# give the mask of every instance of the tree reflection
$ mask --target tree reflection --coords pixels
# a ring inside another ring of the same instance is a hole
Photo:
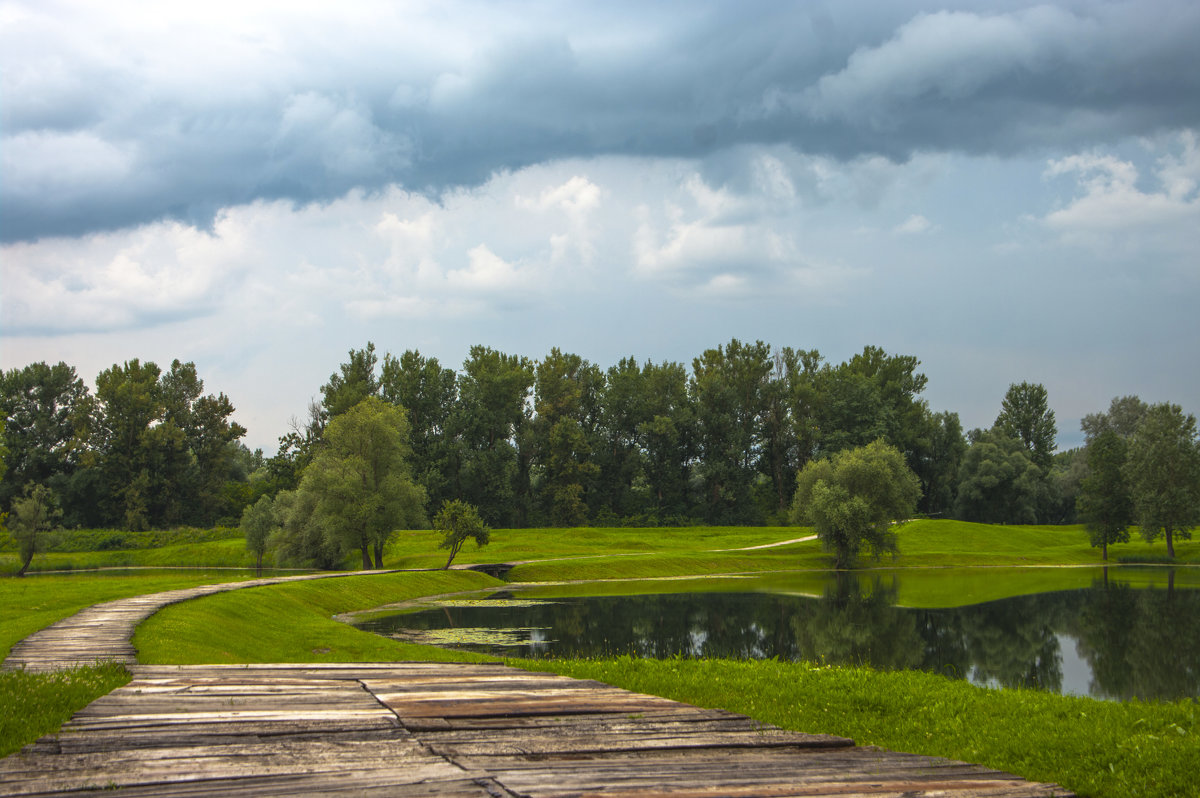
[[[425,612],[385,617],[361,625],[387,635],[398,629],[486,628],[524,631],[529,643],[521,648],[483,643],[460,647],[515,656],[597,657],[624,654],[646,657],[780,658],[891,669],[919,669],[1004,687],[1030,687],[1062,692],[1064,685],[1062,640],[1075,640],[1075,652],[1091,669],[1090,684],[1067,684],[1068,689],[1116,699],[1166,699],[1200,695],[1200,591],[1192,589],[1135,589],[1118,582],[1099,581],[1090,589],[1033,595],[947,610],[912,610],[896,606],[897,581],[840,573],[831,578],[821,599],[779,594],[711,593],[576,598],[542,602],[516,602],[509,606],[451,606]],[[476,640],[478,632],[462,638]]]

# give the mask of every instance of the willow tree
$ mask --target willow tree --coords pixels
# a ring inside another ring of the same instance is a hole
[[[862,551],[877,557],[884,553],[897,551],[896,537],[891,528],[891,522],[909,517],[921,495],[919,480],[907,465],[902,452],[878,439],[869,445],[839,452],[830,458],[809,462],[798,475],[792,510],[792,522],[812,524],[826,551],[833,553],[837,569],[852,567]]]
[[[395,530],[417,528],[425,526],[425,492],[414,481],[410,464],[409,430],[405,410],[369,396],[345,412],[330,420],[319,449],[304,474],[299,491],[311,496],[313,520],[326,536],[340,545],[344,551],[359,549],[364,569],[371,569],[373,552],[375,568],[382,568],[384,546]]]

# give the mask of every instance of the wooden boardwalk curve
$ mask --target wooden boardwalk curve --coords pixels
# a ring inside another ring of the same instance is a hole
[[[137,623],[165,604],[229,589],[332,576],[323,574],[255,580],[160,593],[96,605],[15,645],[4,666],[44,670],[111,658],[129,664],[133,680],[77,713],[61,730],[0,761],[0,796],[43,796],[117,787],[130,796],[281,795],[491,796],[497,798],[568,796],[928,796],[1016,798],[1071,795],[1055,785],[1036,784],[976,765],[858,746],[844,738],[784,731],[726,711],[704,709],[592,682],[492,665],[428,663],[183,666],[137,666],[130,640]]]
[[[134,631],[138,624],[163,607],[173,603],[226,591],[279,583],[377,573],[388,573],[392,571],[360,571],[358,572],[308,574],[247,580],[166,591],[110,601],[95,605],[39,631],[14,645],[0,667],[7,670],[47,671],[94,664],[98,661],[114,661],[129,665],[136,664],[136,653],[131,642]]]
[[[0,795],[46,795],[109,788],[134,796],[363,794],[397,796],[817,796],[1067,796],[1053,785],[1034,784],[974,765],[856,746],[848,739],[783,731],[726,711],[702,709],[597,683],[491,665],[383,663],[334,665],[133,666],[134,681],[85,708],[60,731],[0,761]]]

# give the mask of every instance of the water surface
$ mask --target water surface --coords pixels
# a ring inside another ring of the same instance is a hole
[[[1033,594],[944,609],[917,609],[898,606],[900,581],[917,576],[865,577],[843,574],[829,577],[820,596],[793,595],[778,586],[769,591],[697,592],[642,595],[535,598],[516,590],[493,594],[486,600],[450,600],[420,611],[380,614],[357,621],[360,628],[405,639],[506,656],[599,657],[603,656],[771,658],[931,671],[992,687],[1028,687],[1108,699],[1169,699],[1200,696],[1200,590],[1179,586],[1171,573],[1159,571],[1144,586],[1098,577],[1090,587]],[[969,579],[997,579],[998,574],[973,572]]]

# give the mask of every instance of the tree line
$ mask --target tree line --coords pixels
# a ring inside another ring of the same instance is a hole
[[[1084,419],[1085,449],[1055,452],[1056,424],[1044,386],[1022,382],[1009,387],[992,428],[963,431],[957,413],[931,410],[922,395],[927,383],[918,359],[870,346],[842,363],[829,362],[817,352],[734,340],[701,353],[691,364],[624,359],[606,368],[555,347],[538,360],[475,345],[457,371],[415,350],[379,356],[373,343],[349,352],[270,457],[247,449],[225,394],[207,394],[193,364],[175,361],[168,370],[135,359],[100,372],[93,393],[70,365],[37,363],[0,374],[5,474],[0,479],[0,506],[9,509],[38,484],[47,488],[66,526],[138,528],[237,522],[246,508],[265,496],[301,496],[301,483],[328,477],[339,419],[367,400],[388,418],[397,442],[391,450],[414,488],[402,517],[421,525],[449,499],[470,503],[490,527],[786,523],[804,466],[880,441],[898,450],[919,488],[916,510],[925,515],[995,523],[1070,523],[1082,519],[1122,531],[1139,519],[1172,540],[1197,523],[1200,487],[1195,420],[1174,405],[1147,406],[1134,396],[1114,400],[1110,410]],[[1146,497],[1169,476],[1181,485],[1173,515]],[[1187,467],[1151,465],[1171,445]],[[1120,484],[1128,501],[1114,510],[1103,503]],[[1120,531],[1109,531],[1103,540],[1119,540]]]

